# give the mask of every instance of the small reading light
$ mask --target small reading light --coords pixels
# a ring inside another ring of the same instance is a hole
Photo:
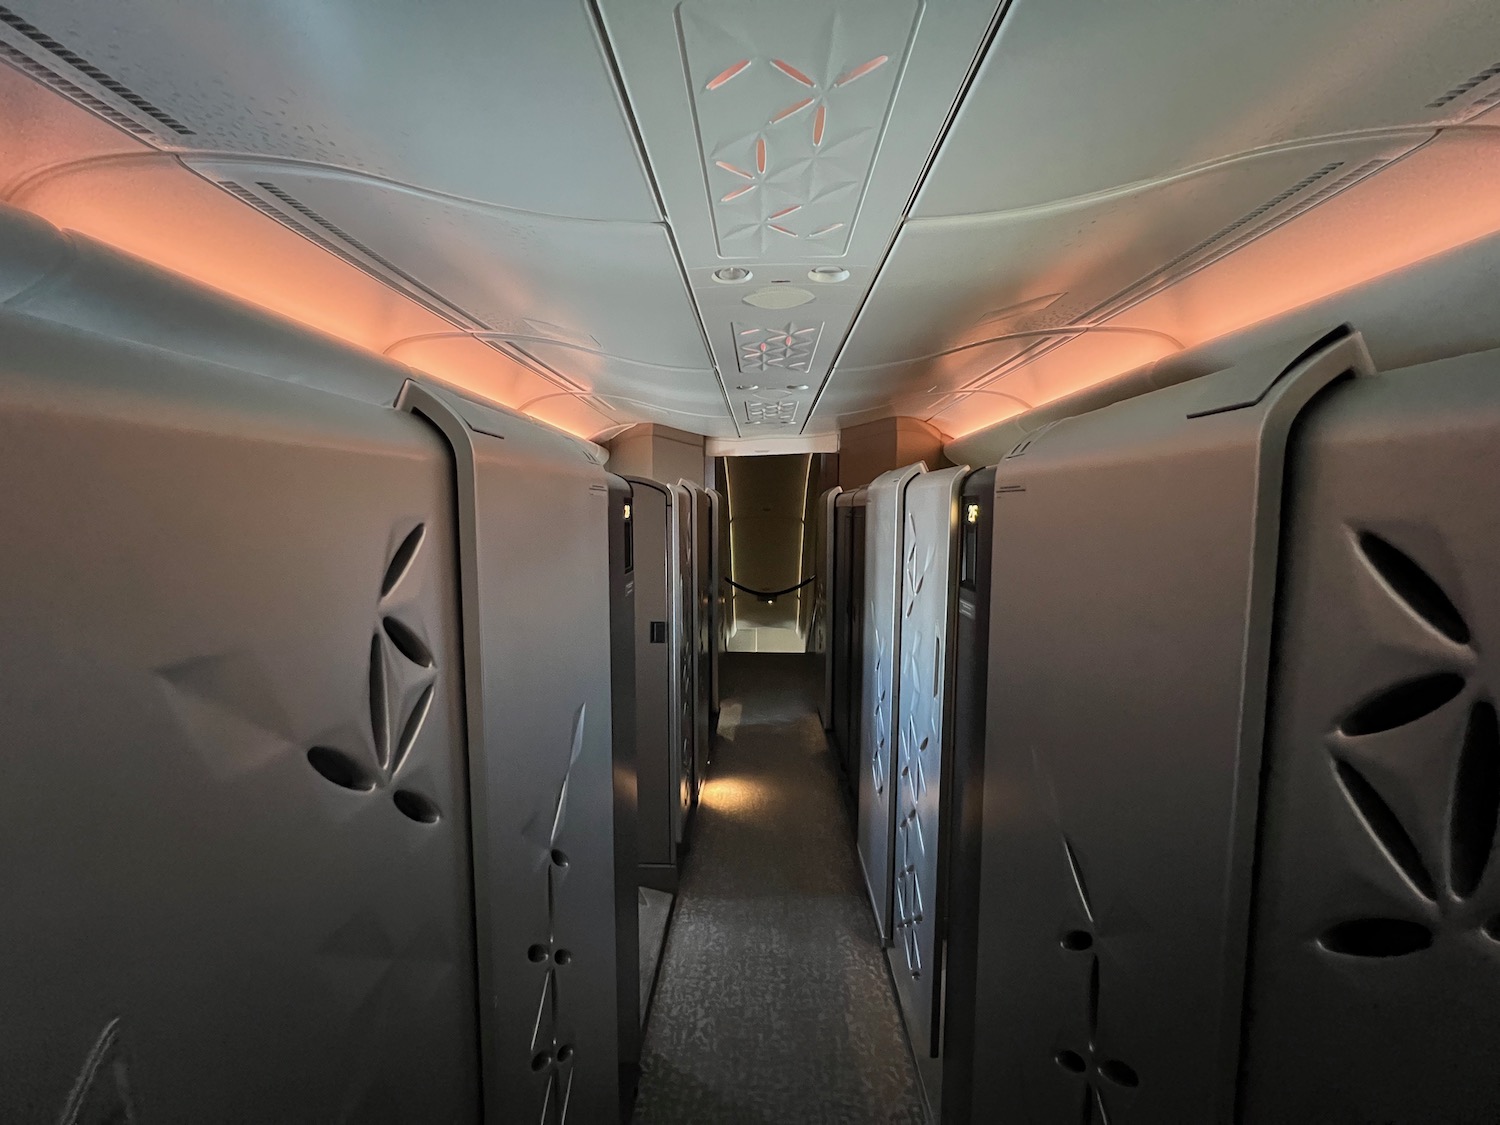
[[[736,389],[742,391],[754,391],[759,389],[758,385],[752,384],[746,385],[738,385]]]
[[[969,503],[966,509],[966,522],[971,525],[979,523],[980,511],[980,505],[977,503]]]
[[[837,283],[848,279],[850,275],[850,270],[839,267],[821,266],[809,270],[808,275],[809,280],[821,283]]]
[[[712,276],[718,282],[728,284],[742,283],[751,279],[752,271],[744,267],[730,266],[716,269]]]
[[[632,513],[631,504],[628,502],[623,505],[623,519],[626,521],[630,521],[632,517]]]
[[[790,391],[804,391],[809,389],[809,385],[802,384],[800,385],[787,385],[786,389]]]

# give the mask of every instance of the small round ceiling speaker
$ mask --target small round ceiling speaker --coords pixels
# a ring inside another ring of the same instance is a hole
[[[780,310],[793,308],[812,301],[816,298],[811,291],[785,284],[765,286],[750,293],[743,299],[744,303],[763,309]]]

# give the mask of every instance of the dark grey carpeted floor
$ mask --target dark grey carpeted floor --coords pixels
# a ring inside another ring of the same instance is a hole
[[[921,1098],[857,864],[848,817],[837,790],[837,768],[827,748],[816,712],[817,658],[736,653],[725,657],[721,734],[686,865],[650,1018],[636,1121],[650,1125],[741,1125],[922,1123]]]

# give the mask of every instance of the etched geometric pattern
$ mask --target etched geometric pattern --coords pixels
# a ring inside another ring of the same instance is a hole
[[[872,630],[874,645],[874,681],[872,758],[873,786],[876,796],[883,795],[889,768],[890,720],[890,678],[888,642],[877,626]],[[872,596],[867,609],[866,620],[872,622],[877,621],[875,604]]]
[[[894,924],[901,938],[908,969],[914,979],[921,979],[924,963],[920,926],[927,916],[930,893],[924,893],[923,876],[929,869],[929,838],[936,826],[924,826],[919,807],[928,790],[928,777],[937,767],[936,757],[940,751],[942,692],[940,642],[935,630],[940,623],[917,611],[936,555],[932,543],[924,545],[912,512],[906,513],[906,552],[903,566],[902,593],[903,637],[910,637],[902,670],[902,733],[898,741],[895,913]]]
[[[1130,1065],[1103,1052],[1098,1043],[1098,1020],[1101,990],[1100,979],[1100,959],[1094,949],[1095,916],[1081,865],[1071,841],[1064,834],[1062,842],[1074,889],[1086,923],[1086,928],[1069,930],[1061,937],[1061,946],[1066,953],[1090,956],[1086,1001],[1087,1039],[1085,1043],[1059,1049],[1054,1056],[1054,1061],[1064,1072],[1083,1077],[1080,1120],[1084,1125],[1108,1125],[1110,1099],[1118,1095],[1117,1091],[1139,1087],[1140,1077]]]
[[[844,254],[884,127],[920,4],[845,5],[789,3],[725,4],[702,0],[680,9],[681,41],[690,77],[698,134],[720,254],[727,257],[758,257],[779,252],[800,257]]]
[[[1354,706],[1328,735],[1332,770],[1349,808],[1410,893],[1385,916],[1345,919],[1328,928],[1317,940],[1330,953],[1366,958],[1404,957],[1429,948],[1440,934],[1476,931],[1500,942],[1500,880],[1486,880],[1500,825],[1500,732],[1494,702],[1470,681],[1476,650],[1468,623],[1438,582],[1408,554],[1367,530],[1354,537],[1355,547],[1386,593],[1442,641],[1453,655],[1445,665],[1388,686]],[[1446,778],[1447,799],[1436,823],[1417,824],[1412,832],[1395,808],[1422,808],[1422,803],[1388,789],[1370,763],[1394,758],[1390,750],[1408,742],[1428,717],[1449,713],[1456,707],[1468,710],[1456,745],[1431,744],[1427,761],[1402,761],[1403,767],[1419,773],[1436,762]],[[1431,855],[1435,840],[1442,855]]]
[[[780,327],[759,327],[736,323],[733,327],[737,344],[738,369],[743,373],[756,373],[777,369],[807,373],[810,369],[813,356],[823,325],[803,325],[789,323]]]
[[[547,906],[547,940],[530,945],[526,955],[529,962],[548,966],[542,979],[531,1040],[528,1066],[533,1073],[546,1076],[540,1120],[541,1125],[564,1125],[575,1073],[576,1047],[560,1033],[564,971],[574,958],[570,950],[559,944],[557,932],[558,899],[573,860],[563,848],[573,773],[583,751],[586,727],[586,703],[576,711],[571,734],[569,760],[552,801],[532,816],[521,833],[538,850],[538,866],[545,870]]]
[[[437,669],[432,649],[420,630],[393,604],[411,575],[425,539],[425,524],[417,523],[398,544],[385,568],[377,599],[377,623],[372,632],[367,670],[369,720],[374,762],[339,747],[318,745],[306,752],[309,764],[327,780],[343,788],[359,792],[372,792],[392,786],[420,734],[433,702]],[[419,823],[432,824],[440,820],[440,811],[432,799],[411,789],[399,788],[392,792],[393,805],[405,816]]]

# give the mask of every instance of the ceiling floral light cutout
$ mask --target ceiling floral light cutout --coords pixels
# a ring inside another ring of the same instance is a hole
[[[683,6],[682,35],[718,248],[723,257],[826,257],[844,254],[858,212],[900,71],[900,55],[911,34],[916,5],[893,5],[861,10],[856,19],[842,11],[786,3],[752,10],[706,3]]]

